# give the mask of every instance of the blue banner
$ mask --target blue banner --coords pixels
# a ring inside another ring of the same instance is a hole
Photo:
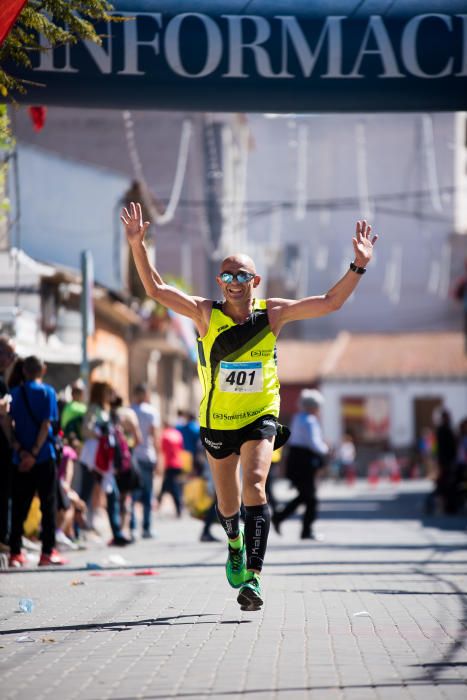
[[[33,70],[21,75],[43,86],[29,87],[26,99],[30,103],[114,108],[276,112],[467,110],[467,0],[325,0],[251,0],[197,0],[114,0],[114,14],[126,20],[118,23],[101,23],[97,27],[103,38],[102,47],[86,42],[57,48],[34,57]]]

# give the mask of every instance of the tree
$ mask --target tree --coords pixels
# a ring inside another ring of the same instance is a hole
[[[113,8],[109,0],[28,0],[0,48],[0,100],[10,98],[14,101],[15,92],[22,94],[27,92],[28,81],[16,77],[2,66],[16,65],[27,68],[32,67],[30,54],[35,51],[49,50],[40,44],[39,35],[43,36],[51,47],[66,44],[73,44],[80,40],[89,40],[100,45],[101,39],[92,23],[101,20],[116,20],[108,14]],[[8,201],[5,196],[5,185],[9,153],[14,147],[6,105],[0,105],[0,227],[4,220],[5,212],[8,208]]]
[[[101,20],[115,20],[108,14],[113,8],[109,0],[28,0],[5,40],[0,47],[0,66],[17,64],[26,68],[31,67],[30,52],[47,50],[39,43],[39,35],[44,36],[51,47],[63,44],[73,44],[80,40],[89,40],[101,45],[101,40],[92,23]],[[0,67],[0,91],[2,98],[13,97],[15,92],[26,93],[28,81],[17,78],[11,73]]]

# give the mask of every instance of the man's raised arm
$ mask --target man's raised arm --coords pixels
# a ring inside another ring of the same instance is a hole
[[[169,285],[165,284],[159,273],[151,264],[149,260],[147,249],[144,243],[144,237],[150,222],[143,222],[142,216],[141,205],[131,202],[129,209],[124,208],[120,217],[124,225],[127,238],[138,273],[147,295],[166,307],[192,319],[201,334],[204,334],[205,326],[205,316],[208,304],[207,300],[189,295]]]
[[[339,309],[349,297],[355,289],[371,259],[374,245],[378,238],[377,234],[371,238],[371,227],[365,220],[356,222],[356,234],[352,241],[355,255],[354,259],[345,275],[324,295],[308,297],[296,300],[284,299],[268,299],[268,311],[271,325],[275,334],[279,332],[282,326],[292,321],[301,320],[323,316]]]

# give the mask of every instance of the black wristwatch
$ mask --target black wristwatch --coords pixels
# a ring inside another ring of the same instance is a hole
[[[351,262],[350,265],[350,270],[360,275],[362,275],[366,272],[366,268],[357,266],[354,262]]]

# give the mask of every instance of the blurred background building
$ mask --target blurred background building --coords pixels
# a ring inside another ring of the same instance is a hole
[[[350,429],[359,443],[377,448],[387,443],[398,449],[410,448],[441,403],[451,410],[456,423],[467,413],[465,386],[467,363],[463,345],[462,302],[451,297],[452,284],[463,272],[467,238],[467,117],[465,113],[275,115],[207,114],[53,108],[48,108],[44,129],[34,132],[26,108],[12,114],[18,146],[16,185],[12,176],[13,223],[3,249],[17,248],[37,263],[58,267],[59,275],[78,273],[80,250],[91,249],[95,262],[95,279],[108,304],[129,309],[118,340],[100,346],[94,337],[90,344],[95,376],[115,376],[115,357],[127,354],[128,369],[121,363],[117,373],[128,389],[145,379],[162,398],[164,410],[173,411],[178,407],[195,407],[198,393],[193,352],[194,333],[188,324],[147,302],[132,268],[119,220],[120,207],[133,199],[142,200],[161,273],[189,291],[204,296],[216,295],[215,275],[219,260],[232,251],[243,251],[253,256],[263,280],[260,295],[292,297],[324,293],[347,269],[352,256],[351,240],[357,218],[368,218],[380,236],[374,261],[358,290],[341,311],[328,317],[287,326],[278,344],[285,419],[295,410],[296,395],[305,386],[320,386],[327,400],[322,414],[328,438],[336,443]],[[7,287],[25,310],[27,294],[20,274]],[[78,322],[68,317],[67,342],[80,344],[70,329]],[[59,283],[60,295],[68,287],[80,281]]]

